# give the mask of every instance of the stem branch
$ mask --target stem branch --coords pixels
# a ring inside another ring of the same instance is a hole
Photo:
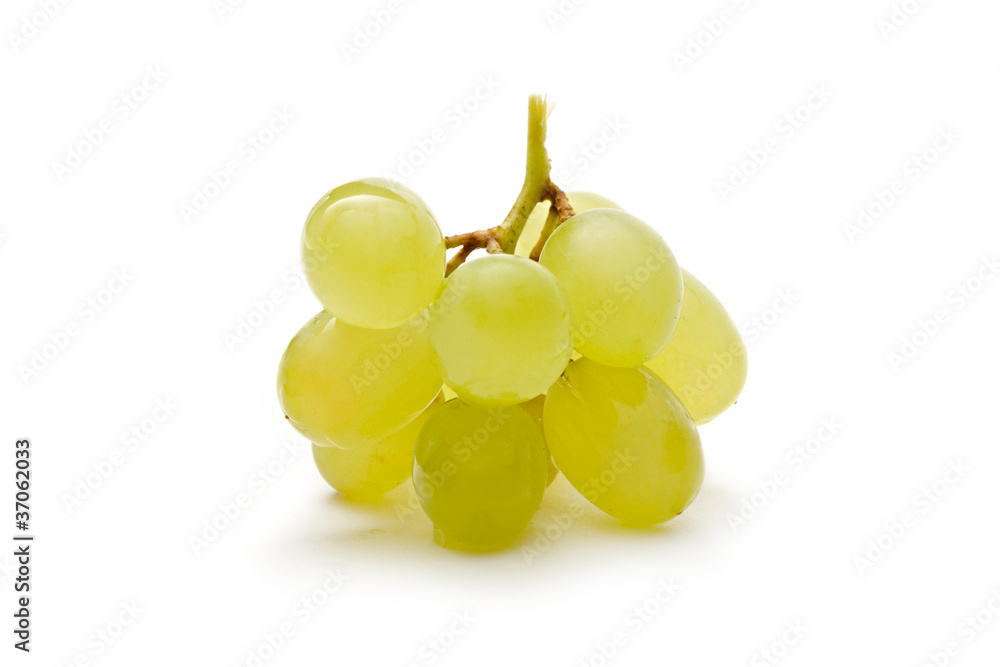
[[[529,217],[539,202],[550,201],[553,206],[541,237],[530,258],[537,260],[545,241],[558,225],[573,215],[573,211],[564,192],[552,182],[550,172],[550,161],[545,145],[547,133],[547,121],[550,109],[546,100],[542,96],[534,95],[529,98],[527,158],[525,180],[521,191],[508,215],[500,225],[488,229],[447,237],[446,244],[447,249],[460,248],[447,264],[446,275],[450,274],[464,262],[474,250],[482,248],[493,254],[502,253],[513,254]]]
[[[557,227],[575,214],[564,191],[553,185],[553,190],[549,194],[550,207],[546,222],[537,242],[530,254],[530,259],[538,262],[545,244]]]

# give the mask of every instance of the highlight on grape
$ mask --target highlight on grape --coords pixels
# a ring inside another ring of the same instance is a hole
[[[747,377],[747,354],[739,330],[716,296],[685,270],[656,229],[599,194],[565,191],[554,183],[545,143],[550,105],[537,95],[529,99],[527,162],[524,184],[507,217],[496,226],[445,237],[428,205],[408,187],[386,178],[365,178],[332,189],[309,211],[302,236],[303,274],[323,308],[293,338],[279,363],[277,387],[280,405],[288,422],[311,442],[314,460],[322,478],[344,496],[375,497],[408,482],[413,493],[412,505],[395,504],[399,518],[421,509],[431,521],[435,543],[462,551],[493,551],[517,544],[537,512],[548,487],[560,472],[581,496],[568,515],[575,518],[588,503],[628,526],[647,526],[675,519],[695,501],[706,473],[699,428],[735,404]]]

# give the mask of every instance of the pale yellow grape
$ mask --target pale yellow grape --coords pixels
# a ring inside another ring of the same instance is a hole
[[[442,381],[428,340],[425,320],[421,317],[395,329],[367,330],[337,320],[324,310],[297,332],[280,361],[278,376],[278,393],[283,410],[293,426],[316,445],[351,449],[371,440],[387,436],[411,421],[431,403],[441,389]]]
[[[545,400],[545,395],[540,395],[520,405],[535,423],[544,440],[545,438],[543,423],[543,412]],[[549,454],[549,460],[547,486],[553,482],[559,471]]]
[[[440,363],[445,382],[467,403],[485,406],[515,405],[545,392],[567,365],[572,349],[570,343],[569,312],[560,286],[548,270],[525,258],[508,255],[495,254],[470,261],[461,266],[448,278],[441,296],[432,306],[429,336]]]
[[[583,358],[571,363],[563,376],[548,392],[544,408],[544,423],[547,443],[557,466],[570,483],[591,502],[606,513],[630,525],[648,525],[667,521],[686,509],[700,490],[704,474],[704,460],[698,432],[680,401],[652,372],[644,368],[612,368]]]
[[[424,510],[435,526],[434,540],[446,548],[470,551],[485,551],[503,548],[517,538],[530,521],[542,500],[548,472],[548,456],[542,437],[532,419],[519,407],[487,408],[473,407],[454,399],[434,412],[421,431],[416,444],[413,471],[414,488]]]
[[[302,238],[304,271],[313,290],[325,309],[340,320],[361,327],[377,329],[397,327],[412,319],[425,309],[438,293],[444,278],[445,260],[445,244],[439,226],[425,204],[409,188],[387,179],[369,178],[343,185],[326,194],[315,206],[307,219]]]
[[[574,348],[585,357],[607,365],[621,367],[636,366],[653,357],[669,343],[677,323],[683,296],[682,274],[679,265],[665,242],[652,227],[625,212],[611,209],[595,209],[578,214],[561,225],[547,241],[539,262],[554,274],[566,292],[571,314]]]
[[[334,447],[323,447],[313,444],[312,450],[315,463],[323,479],[332,487],[347,496],[362,498],[377,496],[393,489],[411,476],[413,465],[413,454],[417,437],[421,429],[435,409],[445,403],[440,394],[432,404],[412,421],[395,432],[383,438],[369,440],[354,449],[345,450]]]
[[[736,402],[744,386],[747,375],[747,353],[738,328],[717,298],[699,280],[684,270],[684,297],[678,325],[671,341],[665,349],[646,363],[675,393],[687,409],[695,423],[702,424],[710,421]]]
[[[525,257],[529,257],[537,242],[544,227],[551,205],[547,200],[538,204],[530,215],[516,246],[515,254]],[[587,192],[569,192],[567,197],[575,213],[599,208],[622,209],[619,205],[600,195]]]

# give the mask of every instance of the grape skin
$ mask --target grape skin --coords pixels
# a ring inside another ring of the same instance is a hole
[[[329,485],[346,496],[360,498],[367,498],[380,495],[393,489],[409,478],[412,472],[414,447],[420,431],[433,412],[445,402],[440,394],[432,404],[412,421],[395,432],[383,438],[369,440],[354,449],[346,450],[334,447],[323,447],[313,444],[312,451],[315,463],[320,474]]]
[[[427,336],[425,318],[418,318],[396,329],[366,330],[337,320],[324,310],[303,327],[291,341],[280,362],[277,383],[280,403],[291,425],[316,445],[350,449],[363,445],[367,441],[387,436],[411,421],[432,402],[441,389],[442,383]]]
[[[324,308],[340,320],[357,326],[374,329],[391,328],[402,325],[422,312],[439,292],[444,277],[445,261],[445,244],[440,228],[427,207],[417,195],[405,186],[386,179],[369,178],[342,185],[323,196],[309,214],[302,235],[304,270],[310,285]]]
[[[545,224],[551,205],[547,200],[538,204],[531,213],[520,236],[514,254],[525,257],[529,257],[538,241]],[[566,194],[574,213],[600,208],[621,209],[621,207],[609,199],[597,194],[586,192],[572,192]]]
[[[598,508],[627,524],[639,526],[661,523],[676,516],[689,506],[700,489],[704,474],[704,461],[698,431],[680,401],[653,373],[643,368],[613,368],[582,358],[571,363],[562,377],[548,392],[543,414],[546,439],[556,464],[570,483]]]
[[[507,546],[519,536],[540,505],[546,484],[548,465],[548,455],[542,437],[532,419],[520,407],[484,408],[466,405],[457,399],[436,410],[421,430],[415,449],[413,472],[414,487],[422,507],[435,526],[434,541],[447,548],[469,551],[489,551]]]
[[[543,393],[566,367],[572,350],[570,343],[569,313],[562,290],[552,274],[536,263],[521,257],[497,254],[473,260],[461,266],[450,276],[438,301],[432,305],[429,337],[438,358],[445,381],[464,402],[483,406],[515,405]]]
[[[687,271],[683,271],[684,295],[679,321],[672,340],[664,350],[647,362],[646,366],[659,376],[675,393],[687,409],[695,423],[700,425],[709,422],[735,403],[745,385],[748,361],[746,349],[737,327],[723,306],[707,287]]]
[[[543,394],[521,404],[520,407],[531,417],[543,438],[545,439],[543,423],[543,411],[545,400],[545,395]],[[550,486],[558,474],[559,470],[549,454],[548,475],[546,486]]]
[[[682,303],[683,287],[681,270],[669,248],[656,231],[644,222],[624,212],[610,209],[594,209],[574,216],[557,228],[547,242],[540,258],[540,264],[551,270],[565,290],[570,308],[573,331],[573,345],[583,356],[607,365],[621,367],[637,366],[658,353],[669,343],[675,329]]]

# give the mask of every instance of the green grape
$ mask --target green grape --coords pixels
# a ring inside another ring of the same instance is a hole
[[[435,526],[434,541],[447,548],[469,551],[486,551],[501,548],[513,542],[528,524],[541,502],[546,484],[548,455],[542,437],[531,418],[518,406],[491,408],[473,407],[454,399],[434,412],[421,431],[416,444],[413,471],[414,486],[422,507]]]
[[[314,444],[351,449],[371,440],[385,437],[411,421],[426,408],[441,390],[442,382],[427,336],[426,319],[419,318],[394,329],[372,330],[362,329],[336,320],[324,310],[303,327],[291,341],[281,360],[278,375],[278,390],[281,406],[292,425]]]
[[[515,405],[543,393],[556,379],[565,367],[571,353],[568,309],[561,288],[551,273],[536,263],[522,257],[494,254],[468,262],[457,269],[448,279],[439,300],[432,305],[429,336],[440,363],[445,382],[467,403],[485,406]]]
[[[573,330],[573,345],[583,356],[607,365],[620,367],[637,366],[658,353],[668,344],[675,329],[682,302],[683,287],[681,270],[667,245],[653,228],[625,212],[609,209],[596,209],[576,215],[556,229],[546,244],[539,262],[554,274],[566,291]]]
[[[541,395],[519,405],[531,417],[542,436],[544,441],[545,437],[543,423],[543,412],[545,400],[545,395]],[[551,485],[559,471],[550,454],[549,456],[547,486]]]
[[[409,188],[386,179],[370,178],[343,185],[326,194],[314,207],[307,218],[302,238],[304,270],[312,289],[325,309],[341,321],[371,329],[393,328],[406,323],[424,310],[437,294],[444,278],[445,260],[445,244],[439,226],[425,204]]]
[[[704,285],[688,272],[683,271],[684,295],[678,324],[672,340],[664,350],[645,363],[676,393],[697,425],[707,423],[734,404],[743,389],[747,374],[747,353],[738,329],[720,302]]]
[[[530,215],[516,246],[515,254],[525,257],[529,257],[537,242],[544,227],[551,205],[546,201],[538,204]],[[599,195],[587,192],[567,192],[567,197],[575,213],[600,208],[608,208],[622,210],[620,206],[610,200]]]
[[[669,520],[687,508],[699,491],[704,477],[704,462],[698,431],[680,401],[653,373],[643,368],[612,368],[584,358],[571,363],[562,377],[549,391],[544,408],[544,426],[550,450],[559,469],[571,484],[592,503],[608,514],[630,525],[649,525]]]
[[[383,438],[369,440],[355,449],[345,450],[334,447],[323,447],[313,444],[312,449],[314,460],[323,479],[332,487],[347,496],[363,498],[380,495],[395,488],[412,475],[414,448],[419,432],[435,409],[444,404],[440,394],[431,405],[406,426]]]

